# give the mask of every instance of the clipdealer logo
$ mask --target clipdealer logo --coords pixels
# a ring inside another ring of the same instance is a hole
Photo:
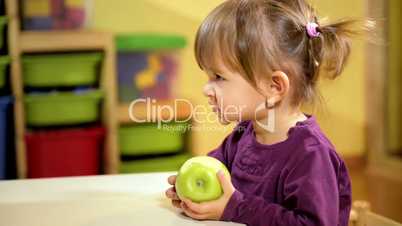
[[[222,101],[220,101],[219,111],[215,113],[216,112],[211,111],[209,106],[203,105],[193,105],[193,103],[186,99],[175,99],[173,104],[169,104],[165,105],[157,103],[156,99],[150,98],[141,98],[135,100],[130,103],[128,111],[129,117],[133,122],[139,123],[152,122],[157,123],[158,129],[161,129],[163,124],[171,122],[183,123],[188,122],[191,120],[200,125],[207,123],[215,123],[221,121],[230,122],[229,118],[236,117],[238,122],[242,122],[242,113],[246,106],[240,106],[230,105],[224,106]],[[275,128],[275,113],[274,108],[268,108],[268,117],[266,121],[262,122],[257,119],[257,113],[261,111],[266,111],[268,102],[263,102],[255,109],[254,113],[255,120],[258,125],[270,132],[274,132]],[[135,109],[137,105],[145,106],[146,115],[138,118],[135,113]],[[184,105],[191,112],[185,117],[178,117],[179,106],[181,109]],[[193,127],[191,128],[195,129],[197,128]]]
[[[178,107],[179,104],[184,104],[189,105],[193,110],[193,106],[191,102],[185,99],[175,99],[173,106],[169,105],[158,105],[156,99],[146,98],[141,98],[135,100],[130,103],[129,107],[128,112],[130,119],[134,122],[140,123],[149,122],[158,122],[158,127],[163,123],[170,122],[174,120],[174,122],[188,122],[192,118],[192,114],[190,114],[186,117],[181,119],[177,117]],[[145,104],[146,108],[146,118],[137,118],[134,113],[135,105]],[[162,117],[162,115],[167,115],[167,117]]]

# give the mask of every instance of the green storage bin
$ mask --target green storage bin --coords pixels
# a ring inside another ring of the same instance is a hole
[[[78,54],[62,54],[40,55],[23,56],[22,60],[23,64],[23,73],[24,85],[32,87],[41,87],[64,86],[91,85],[96,83],[97,79],[98,70],[97,70],[102,58],[102,53],[82,53]]]
[[[0,88],[3,88],[5,86],[6,78],[6,71],[7,65],[8,65],[10,61],[8,56],[3,56],[1,57],[0,58]]]
[[[96,121],[99,117],[99,103],[102,97],[102,93],[97,90],[95,91],[88,91],[79,93],[69,92],[64,92],[50,93],[45,95],[43,94],[30,94],[25,96],[25,115],[28,124],[32,126],[68,125],[74,124],[91,122]]]
[[[167,131],[166,129],[160,128],[157,127],[157,124],[140,124],[132,126],[128,126],[120,127],[119,132],[119,144],[120,150],[122,155],[131,155],[129,156],[152,154],[173,153],[181,151],[184,145],[183,132],[187,123],[169,123],[165,125],[171,129],[171,131]]]
[[[180,154],[176,155],[167,157],[162,157],[147,159],[140,160],[124,161],[120,164],[120,173],[135,173],[154,172],[175,171],[179,170],[181,166],[187,159],[191,158],[191,154]]]
[[[3,34],[4,32],[5,27],[8,21],[7,17],[5,16],[0,16],[0,34]],[[0,35],[0,48],[1,50],[4,46],[5,42],[4,37],[5,37],[4,35]]]
[[[116,47],[119,52],[128,52],[149,50],[172,49],[177,49],[184,48],[187,43],[186,39],[182,36],[176,35],[172,35],[144,33],[132,33],[130,34],[122,34],[118,35],[115,39]]]

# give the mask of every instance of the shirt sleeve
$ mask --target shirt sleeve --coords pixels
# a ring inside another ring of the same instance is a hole
[[[288,170],[284,180],[284,186],[283,191],[284,199],[283,203],[279,204],[268,202],[262,197],[246,194],[236,191],[230,199],[223,213],[221,220],[230,221],[256,226],[279,226],[288,225],[297,226],[301,225],[308,226],[333,226],[338,225],[339,217],[339,196],[337,178],[337,167],[326,150],[314,150],[309,152],[299,159],[295,167]]]

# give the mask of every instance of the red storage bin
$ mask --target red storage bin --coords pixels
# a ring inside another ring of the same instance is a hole
[[[100,153],[102,149],[102,143],[104,135],[104,129],[100,127],[84,129],[72,129],[52,131],[45,131],[28,133],[25,137],[27,146],[28,176],[30,178],[52,177],[69,176],[95,175],[99,173],[100,167]]]

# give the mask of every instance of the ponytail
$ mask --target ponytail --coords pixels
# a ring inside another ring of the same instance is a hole
[[[351,36],[358,34],[352,27],[356,22],[355,20],[345,20],[323,26],[320,27],[322,38],[322,46],[320,54],[321,61],[323,64],[323,70],[327,72],[327,76],[331,79],[334,79],[339,76],[342,72],[347,62],[350,55],[351,49]]]

